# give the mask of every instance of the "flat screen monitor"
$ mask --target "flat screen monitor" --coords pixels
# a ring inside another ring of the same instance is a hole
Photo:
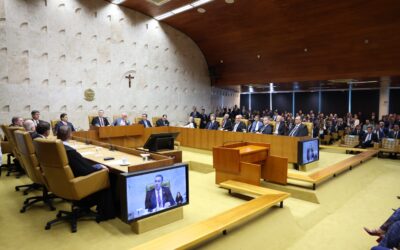
[[[121,211],[122,220],[128,223],[147,217],[189,204],[189,191],[188,168],[188,164],[181,163],[170,166],[144,171],[122,174],[123,179],[122,184]]]
[[[319,160],[319,140],[317,139],[312,139],[308,140],[298,141],[298,164],[301,165],[310,164],[308,163],[314,162]]]
[[[147,149],[152,152],[156,152],[160,150],[167,149],[174,149],[174,141],[177,137],[179,134],[179,132],[175,132],[173,133],[163,133],[151,134],[144,145],[144,148]]]

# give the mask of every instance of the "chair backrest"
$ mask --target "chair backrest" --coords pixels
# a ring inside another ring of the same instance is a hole
[[[399,146],[399,142],[400,140],[391,138],[383,138],[382,141],[382,148],[385,149],[393,150],[397,150]]]
[[[308,136],[312,136],[313,128],[313,123],[311,122],[303,122],[304,125],[306,125],[308,132]]]
[[[135,123],[138,124],[140,120],[141,122],[142,118],[142,117],[135,117]]]
[[[247,119],[241,119],[241,120],[246,126],[247,129],[249,125],[249,120]]]
[[[54,135],[56,135],[56,133],[55,129],[56,125],[60,120],[58,119],[56,120],[51,120],[50,123],[53,134]]]
[[[146,185],[146,191],[150,191],[154,190],[155,186],[153,182],[152,184],[150,184]],[[166,181],[162,183],[162,187],[166,187],[170,188],[170,181]]]
[[[152,125],[155,126],[156,126],[156,122],[160,119],[162,119],[162,117],[152,117]]]
[[[353,147],[354,146],[359,144],[359,136],[351,135],[345,135],[344,139],[344,143],[345,145]]]
[[[92,126],[92,122],[95,117],[98,117],[95,115],[89,115],[88,117],[89,127]]]
[[[270,121],[270,125],[272,126],[272,131],[275,131],[276,121]]]
[[[48,185],[51,192],[60,197],[71,200],[78,200],[79,198],[77,192],[74,188],[73,183],[74,176],[72,170],[68,164],[68,160],[65,148],[61,140],[49,140],[38,138],[33,141],[34,146],[36,151],[36,154]]]
[[[20,160],[19,157],[19,153],[16,146],[15,139],[14,131],[19,130],[23,130],[23,128],[19,127],[8,127],[4,125],[1,125],[1,127],[7,138],[12,152],[17,159]],[[22,163],[21,165],[24,167]]]
[[[216,121],[218,122],[220,127],[222,126],[223,118],[224,117],[216,117]]]
[[[194,118],[194,122],[199,130],[200,127],[201,119],[202,118]]]
[[[26,173],[31,180],[35,183],[44,185],[46,184],[36,156],[35,151],[33,144],[32,139],[29,133],[25,131],[20,131],[18,130],[14,132],[15,134],[15,142],[20,154],[20,157],[25,167]]]

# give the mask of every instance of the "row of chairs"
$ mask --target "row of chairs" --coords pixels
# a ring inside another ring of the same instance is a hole
[[[378,156],[382,156],[384,153],[393,154],[400,154],[400,141],[399,139],[387,138],[382,138],[382,140],[381,141],[377,143],[373,143],[373,149],[378,150],[380,151],[378,155]],[[351,148],[356,146],[359,145],[360,141],[358,140],[360,140],[359,136],[353,135],[345,135],[342,141],[341,146]]]
[[[107,170],[98,171],[86,176],[75,177],[71,169],[68,164],[68,160],[63,143],[59,140],[38,139],[32,140],[30,134],[20,128],[2,126],[0,126],[7,137],[9,145],[15,158],[20,162],[26,174],[33,183],[25,185],[28,188],[33,187],[42,191],[42,195],[30,197],[25,200],[20,212],[23,213],[30,207],[36,203],[42,202],[52,210],[56,210],[52,203],[54,198],[60,198],[64,200],[72,202],[71,211],[64,211],[60,210],[57,214],[56,219],[47,223],[45,229],[50,229],[51,225],[60,221],[66,220],[70,222],[72,232],[77,232],[77,220],[82,216],[82,212],[77,205],[77,202],[90,195],[101,190],[108,188],[110,185]],[[93,217],[93,214],[84,214]]]

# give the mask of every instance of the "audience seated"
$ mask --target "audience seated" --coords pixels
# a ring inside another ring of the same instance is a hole
[[[389,132],[388,138],[399,139],[400,139],[400,137],[399,124],[394,124],[393,129],[393,130]]]
[[[167,126],[169,126],[169,121],[167,120],[167,116],[168,115],[164,114],[161,119],[157,120],[156,123],[156,127]]]
[[[230,119],[229,118],[229,114],[225,114],[223,118],[222,124],[221,125],[221,129],[225,131],[231,131],[233,127],[232,128],[232,123]]]
[[[107,118],[105,117],[104,116],[104,112],[103,110],[99,110],[98,112],[98,116],[93,118],[92,123],[93,126],[100,127],[110,126],[110,124]]]
[[[66,126],[70,127],[71,131],[74,132],[75,130],[75,129],[72,123],[68,121],[68,115],[66,113],[62,113],[60,116],[60,120],[55,126],[55,135],[57,135],[58,129],[62,126]]]
[[[209,130],[218,130],[219,126],[219,123],[214,119],[216,119],[215,114],[211,113],[213,114],[210,114],[210,120],[207,124],[205,128]]]
[[[104,165],[98,164],[93,165],[78,152],[74,148],[70,146],[68,142],[72,137],[72,133],[71,129],[67,126],[61,126],[56,137],[62,141],[63,141],[67,155],[69,165],[75,177],[88,175],[94,172],[99,170],[104,169],[108,170]],[[78,205],[81,207],[85,207],[88,209],[96,204],[100,220],[105,220],[114,218],[115,216],[114,202],[111,193],[111,189],[104,189],[87,197],[80,201]]]
[[[23,127],[23,122],[24,122],[23,118],[16,116],[12,118],[12,123],[11,121],[10,127]]]
[[[146,113],[143,113],[142,116],[142,121],[141,119],[138,123],[142,125],[146,128],[152,127],[152,126],[151,122],[147,119],[148,117]]]
[[[264,117],[263,120],[263,125],[257,132],[257,133],[264,134],[272,134],[273,130],[273,128],[271,124],[270,123],[270,118],[268,117]]]
[[[263,125],[263,122],[260,121],[260,117],[259,115],[255,115],[254,117],[254,121],[253,122],[249,127],[249,132],[253,132],[252,133],[258,132]]]
[[[28,132],[29,132],[32,138],[36,138],[36,126],[34,122],[35,121],[29,120],[25,120],[23,124],[24,129]],[[44,122],[42,121],[41,121],[42,123]]]
[[[242,115],[236,115],[235,119],[235,123],[234,123],[232,131],[235,132],[246,132],[247,130],[245,123],[241,121],[242,117]]]
[[[379,142],[379,141],[376,134],[372,132],[372,128],[370,125],[367,129],[367,130],[366,134],[365,132],[360,142],[359,147],[365,148],[372,147],[374,142]]]
[[[50,123],[46,122],[42,122],[41,124],[40,122],[36,128],[36,132],[32,137],[32,139],[41,138],[47,138],[50,134]]]
[[[306,136],[308,135],[308,131],[306,126],[301,122],[301,117],[299,116],[298,115],[295,119],[295,125],[291,131],[290,131],[288,135],[291,136],[301,137],[302,136]]]
[[[279,135],[284,135],[285,133],[285,127],[284,118],[281,116],[279,114],[276,118],[276,122],[274,130],[274,133],[272,134]]]
[[[126,113],[122,113],[120,118],[115,119],[114,123],[113,121],[113,126],[126,126],[131,125],[131,122],[130,122]]]

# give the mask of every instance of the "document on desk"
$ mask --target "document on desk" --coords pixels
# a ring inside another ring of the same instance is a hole
[[[92,155],[96,153],[97,152],[89,151],[85,151],[87,152],[82,152],[81,155],[84,156]]]

